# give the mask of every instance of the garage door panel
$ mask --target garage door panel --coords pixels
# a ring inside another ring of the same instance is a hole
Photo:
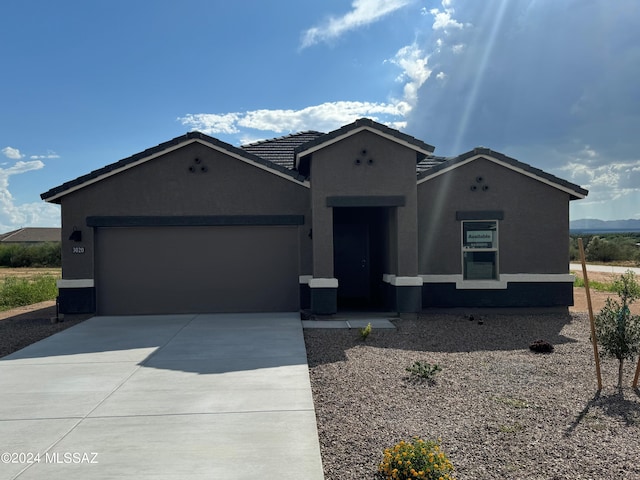
[[[297,227],[279,226],[222,226],[218,227],[155,227],[133,228],[99,228],[96,234],[96,283],[98,310],[99,314],[124,314],[225,312],[238,311],[294,311],[298,309],[298,264]]]

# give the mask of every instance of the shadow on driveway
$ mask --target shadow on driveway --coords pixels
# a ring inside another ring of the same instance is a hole
[[[36,363],[72,363],[123,361],[136,361],[146,367],[185,371],[204,374],[249,370],[290,365],[306,364],[306,354],[300,328],[290,328],[301,323],[297,314],[263,313],[255,315],[243,314],[204,314],[95,317],[59,334],[44,339],[1,359],[17,361],[23,364]]]

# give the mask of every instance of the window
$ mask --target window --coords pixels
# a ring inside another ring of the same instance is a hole
[[[463,276],[464,280],[498,280],[498,234],[497,221],[492,221],[462,221],[462,228]]]

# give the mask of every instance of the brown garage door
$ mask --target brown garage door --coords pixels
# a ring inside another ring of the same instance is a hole
[[[299,307],[298,280],[298,239],[297,226],[244,226],[96,228],[96,286],[98,314],[139,314],[275,311],[296,311]]]

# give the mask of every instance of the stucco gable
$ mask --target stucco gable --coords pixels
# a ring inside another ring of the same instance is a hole
[[[43,200],[54,203],[60,203],[60,199],[67,194],[85,187],[171,152],[193,143],[199,143],[226,154],[234,158],[264,170],[302,185],[309,186],[304,178],[294,171],[241,149],[199,132],[190,132],[183,135],[101,168],[51,189],[40,196]]]
[[[311,141],[302,145],[295,150],[295,168],[299,170],[300,160],[316,151],[326,147],[363,131],[369,131],[414,150],[417,152],[417,162],[421,160],[426,156],[430,155],[436,148],[416,138],[389,127],[366,118],[361,118],[352,123],[333,131],[318,137]]]
[[[418,184],[423,183],[476,160],[481,158],[487,160],[556,188],[569,194],[572,200],[585,198],[588,194],[588,191],[577,185],[567,181],[527,164],[490,149],[482,147],[478,147],[461,155],[446,160],[418,174]]]

